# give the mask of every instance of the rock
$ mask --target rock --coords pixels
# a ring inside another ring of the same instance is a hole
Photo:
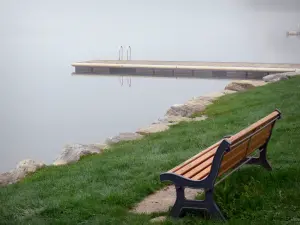
[[[110,149],[108,148],[111,147],[107,144],[103,143],[95,143],[94,146],[102,150]]]
[[[254,88],[258,86],[261,86],[267,84],[263,81],[245,80],[242,80],[238,81],[234,81],[228,84],[225,88],[225,90],[237,91],[237,92],[246,90]]]
[[[44,163],[35,161],[30,159],[25,159],[27,160],[23,160],[19,162],[16,169],[20,171],[21,171],[21,170],[26,172],[27,173],[35,172],[36,170],[45,166],[45,164]]]
[[[176,191],[173,184],[164,188],[148,196],[135,206],[131,211],[131,212],[139,214],[148,214],[166,212],[174,205],[176,198]],[[197,194],[202,192],[201,190],[186,188],[185,189],[185,198],[194,200],[197,195]]]
[[[225,90],[223,91],[224,95],[230,94],[237,93],[237,91],[229,90]]]
[[[188,121],[188,119],[183,119],[181,118],[191,117],[193,114],[201,112],[205,110],[208,105],[212,104],[213,101],[226,94],[227,94],[228,91],[224,91],[220,92],[216,92],[203,95],[205,96],[195,97],[183,104],[176,104],[170,107],[167,112],[165,116],[167,117],[165,118],[176,118],[175,122],[182,121]]]
[[[295,76],[299,76],[300,74],[300,69],[298,70],[295,71],[297,72],[292,72],[288,74],[287,73],[288,78],[294,77]]]
[[[25,160],[24,160],[18,163],[17,167],[11,171],[6,173],[0,174],[0,186],[4,186],[6,185],[15,183],[19,181],[28,175],[45,166],[45,164],[41,162],[39,162],[29,159]]]
[[[59,165],[63,165],[78,161],[81,157],[87,155],[92,154],[96,154],[101,153],[104,149],[99,148],[99,145],[92,144],[88,145],[78,144],[70,144],[72,145],[67,145],[63,148],[62,152],[58,158],[57,158],[53,164],[57,166]]]
[[[169,126],[170,125],[176,124],[183,121],[187,122],[192,120],[192,118],[177,116],[166,116],[162,118],[160,118],[156,121],[152,123],[155,124],[165,124]]]
[[[149,221],[152,223],[156,223],[165,221],[167,218],[166,216],[161,216],[154,218]]]
[[[215,92],[207,94],[206,93],[203,97],[207,99],[209,101],[213,101],[226,94],[222,91],[223,92]]]
[[[191,117],[193,114],[198,113],[204,111],[205,108],[210,104],[212,104],[212,101],[210,97],[207,97],[204,96],[200,97],[194,98],[183,104],[177,104],[170,107],[166,114],[166,116],[172,116]]]
[[[175,104],[171,106],[168,110],[166,114],[166,116],[177,116],[186,117],[188,113],[188,107],[183,104]]]
[[[295,71],[297,72],[289,72],[273,74],[268,75],[262,78],[266,82],[276,82],[282,80],[286,80],[290,78],[291,77],[296,76],[300,74],[300,72],[299,72]]]
[[[154,133],[165,131],[169,129],[169,126],[167,124],[161,123],[157,123],[159,124],[153,124],[148,127],[139,129],[136,133],[143,135],[148,135]]]
[[[172,125],[177,124],[181,122],[188,122],[195,121],[199,121],[207,119],[207,116],[203,116],[194,118],[185,117],[177,116],[167,116],[165,117],[157,120],[159,121],[153,123],[156,124],[162,123],[168,125]]]
[[[202,116],[193,118],[192,121],[202,121],[207,119],[208,117],[205,115]]]
[[[13,179],[12,178],[12,174],[10,172],[6,172],[1,174],[0,175],[0,187],[3,186],[7,186],[5,185],[11,184]]]
[[[109,145],[118,143],[122,141],[128,141],[141,139],[143,136],[140,134],[132,132],[134,133],[127,132],[129,133],[121,133],[118,135],[107,139],[105,143]]]

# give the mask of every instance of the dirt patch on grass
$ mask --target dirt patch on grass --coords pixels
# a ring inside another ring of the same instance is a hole
[[[142,213],[149,214],[162,212],[166,212],[174,205],[176,198],[176,191],[174,185],[170,186],[168,186],[150,195],[138,204],[137,204],[135,208],[131,210],[131,212],[135,213],[144,214]],[[194,199],[201,190],[197,189],[192,189],[186,188],[185,191],[185,195],[187,199]]]

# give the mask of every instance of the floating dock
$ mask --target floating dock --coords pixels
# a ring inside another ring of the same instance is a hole
[[[75,74],[82,74],[91,75],[93,74],[131,76],[145,76],[168,77],[191,77],[206,78],[210,77],[215,78],[236,78],[261,79],[262,77],[271,73],[294,72],[300,70],[300,64],[276,64],[254,63],[224,62],[203,62],[181,61],[157,61],[135,60],[94,60],[83,62],[73,63],[72,66],[75,67]]]

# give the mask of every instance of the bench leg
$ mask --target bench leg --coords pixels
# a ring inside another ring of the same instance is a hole
[[[170,214],[172,217],[177,218],[181,216],[182,214],[181,210],[182,212],[183,205],[186,199],[185,198],[184,191],[184,187],[175,185],[176,191],[176,200],[174,206],[173,206],[171,211]]]
[[[210,215],[214,218],[225,222],[226,220],[221,211],[213,199],[213,189],[212,189],[205,191],[205,199],[204,201],[206,202],[208,211]]]
[[[217,219],[222,221],[226,221],[225,217],[224,217],[219,208],[213,199],[213,190],[207,190],[205,193],[205,200],[187,200],[184,195],[184,187],[178,186],[176,186],[176,194],[177,196],[176,201],[169,215],[175,218],[178,218],[184,215],[184,209],[202,209],[207,211],[212,217],[212,218]]]
[[[259,149],[261,150],[260,153],[259,157],[254,158],[254,156],[249,162],[248,160],[247,164],[254,164],[263,166],[264,168],[270,171],[272,170],[272,168],[268,161],[267,160],[266,154],[267,150],[267,145],[266,145]]]

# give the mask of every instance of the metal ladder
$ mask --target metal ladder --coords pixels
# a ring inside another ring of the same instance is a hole
[[[131,51],[131,46],[129,45],[126,51],[126,59],[127,61],[131,60],[132,50]],[[123,60],[123,57],[124,53],[123,55],[124,50],[123,46],[120,46],[119,53],[119,60]],[[127,83],[130,88],[131,86],[131,78],[129,75],[126,80],[127,80]],[[122,75],[119,79],[119,81],[122,87],[123,85],[123,77]]]
[[[128,46],[127,50],[126,51],[126,60],[131,60],[132,58],[132,53],[131,46]],[[118,60],[123,60],[124,53],[124,49],[123,46],[120,46],[119,51],[119,56]]]

